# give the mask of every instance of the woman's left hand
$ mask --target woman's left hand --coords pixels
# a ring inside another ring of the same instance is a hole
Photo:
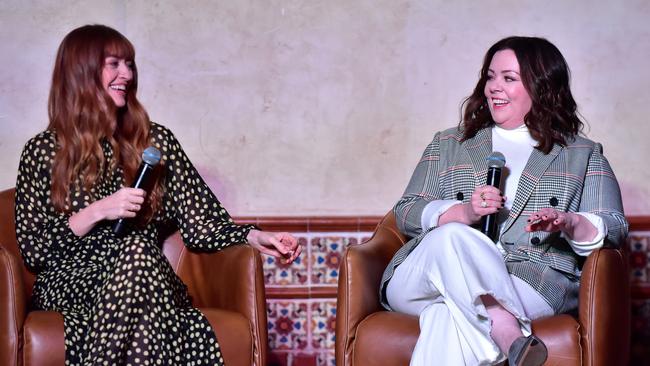
[[[561,231],[571,239],[577,241],[589,241],[594,239],[598,233],[598,229],[587,219],[581,215],[571,212],[564,212],[549,208],[544,208],[530,215],[528,219],[528,224],[525,228],[525,231],[530,232],[539,231],[552,232]]]
[[[563,212],[550,208],[544,208],[530,215],[528,219],[528,224],[525,228],[525,231],[529,232],[540,231],[550,232],[563,231],[563,232],[572,233],[574,228],[578,223],[580,221],[578,215],[570,212]]]
[[[269,255],[280,258],[287,264],[292,262],[299,256],[302,251],[302,247],[298,242],[296,238],[289,233],[285,232],[269,232],[252,229],[247,236],[247,240],[249,244],[263,253]]]

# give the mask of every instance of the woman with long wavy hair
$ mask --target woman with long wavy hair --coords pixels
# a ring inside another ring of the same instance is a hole
[[[59,311],[64,316],[66,359],[67,365],[107,364],[224,364],[217,339],[206,318],[192,306],[185,286],[175,274],[158,246],[159,225],[172,221],[178,226],[184,242],[189,248],[204,251],[216,251],[232,244],[246,242],[263,252],[292,262],[301,253],[301,248],[291,234],[263,232],[250,225],[236,225],[197,172],[170,131],[161,125],[151,122],[145,110],[137,99],[137,72],[134,47],[123,35],[111,28],[100,25],[89,25],[75,29],[63,39],[56,57],[49,100],[49,127],[26,143],[21,157],[16,187],[16,234],[26,266],[37,275],[32,298],[35,309]],[[143,151],[149,146],[156,146],[162,157],[156,169],[156,179],[148,194],[142,188],[129,188],[137,173]],[[129,219],[134,223],[123,235],[115,234],[112,223],[118,219]]]
[[[493,365],[508,361],[510,366],[539,366],[547,359],[546,346],[531,331],[530,320],[576,310],[582,258],[605,243],[620,246],[629,229],[623,213],[619,187],[600,145],[580,135],[582,125],[569,85],[569,69],[560,51],[546,39],[533,37],[508,37],[497,42],[486,53],[478,82],[471,96],[465,100],[463,118],[459,126],[437,133],[425,151],[403,195],[394,208],[398,228],[412,239],[397,252],[385,271],[380,291],[383,305],[388,309],[418,316],[421,330],[410,365]],[[486,184],[491,171],[502,170],[503,181],[499,188]],[[495,231],[490,230],[487,217],[495,219]]]

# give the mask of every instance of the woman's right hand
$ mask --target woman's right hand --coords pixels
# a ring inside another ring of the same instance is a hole
[[[484,216],[498,212],[504,206],[505,198],[499,189],[493,186],[486,185],[476,188],[474,192],[473,192],[469,203],[464,205],[465,213],[468,220],[471,220],[470,224],[473,224],[477,222]]]
[[[105,220],[114,220],[122,218],[130,218],[135,217],[145,199],[146,192],[142,189],[125,187],[112,194],[102,199],[95,202],[88,207],[92,206],[96,213],[98,221]]]
[[[503,206],[505,202],[505,198],[497,188],[487,185],[476,188],[471,197],[469,202],[459,205],[455,205],[451,207],[439,217],[438,222],[439,225],[452,222],[457,222],[469,225],[475,224],[484,216],[498,212]]]
[[[130,218],[135,217],[145,199],[146,193],[143,189],[125,187],[112,194],[91,204],[78,212],[73,214],[69,220],[69,226],[75,235],[82,236],[89,232],[98,222],[105,220],[114,220],[122,218]]]

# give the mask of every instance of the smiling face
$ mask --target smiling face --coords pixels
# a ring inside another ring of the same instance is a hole
[[[532,101],[523,84],[520,72],[519,64],[515,52],[509,49],[505,49],[495,53],[490,63],[485,86],[484,91],[492,118],[497,125],[506,129],[514,129],[524,124],[524,118],[531,109],[532,105]]]
[[[133,77],[132,61],[112,56],[105,57],[105,59],[102,71],[102,85],[106,91],[111,97],[115,104],[118,108],[126,106],[126,97],[129,90],[129,86]]]

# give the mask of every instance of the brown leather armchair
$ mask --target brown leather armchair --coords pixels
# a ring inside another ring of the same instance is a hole
[[[198,254],[187,251],[177,231],[164,242],[163,250],[176,272],[187,286],[195,306],[200,308],[215,330],[227,365],[266,366],[267,344],[267,329],[265,295],[261,258],[257,250],[243,245],[230,247],[219,252],[210,254]],[[17,247],[14,225],[14,188],[0,192],[0,365],[64,365],[64,338],[63,317],[57,312],[31,311],[27,308],[35,276],[26,270]]]
[[[417,317],[384,310],[379,302],[379,286],[382,274],[393,255],[408,240],[398,231],[393,214],[389,212],[379,224],[370,240],[362,244],[349,247],[344,255],[339,274],[336,328],[336,366],[379,366],[408,365],[419,333],[419,325]],[[546,365],[568,366],[573,365],[628,365],[630,337],[630,293],[626,258],[622,250],[603,248],[592,252],[584,262],[579,299],[579,313],[577,317],[565,314],[533,321],[533,332],[541,338],[548,347],[549,355]]]

